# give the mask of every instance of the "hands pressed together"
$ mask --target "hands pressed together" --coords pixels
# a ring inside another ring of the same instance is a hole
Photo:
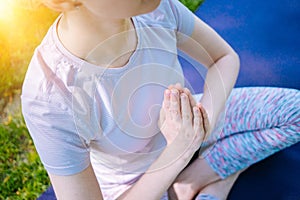
[[[208,116],[203,106],[195,101],[190,91],[186,88],[182,88],[180,84],[176,84],[168,87],[165,91],[163,105],[160,114],[159,127],[167,142],[167,148],[172,148],[172,153],[177,155],[178,159],[184,159],[187,165],[194,154],[201,146],[203,141],[207,136],[210,130],[210,126]],[[185,181],[179,181],[187,178],[191,178],[193,177],[185,177],[193,174],[184,170],[177,178],[169,190],[169,198],[174,199],[191,199],[197,193],[199,188],[195,184],[195,190],[193,190],[190,184],[194,184],[192,180],[187,186]],[[181,192],[188,187],[190,191]],[[175,183],[176,187],[173,187]]]
[[[162,108],[160,112],[159,127],[167,142],[168,147],[169,146],[175,143],[183,143],[188,142],[191,144],[188,146],[193,152],[197,151],[200,147],[204,138],[205,138],[209,131],[209,123],[208,116],[204,108],[201,104],[196,102],[190,91],[186,88],[181,88],[183,87],[179,84],[169,86],[169,88],[165,90],[163,103]]]

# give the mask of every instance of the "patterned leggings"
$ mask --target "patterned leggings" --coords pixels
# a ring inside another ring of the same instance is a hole
[[[262,87],[250,87],[246,88],[237,88],[233,90],[227,102],[224,118],[220,117],[219,123],[206,143],[207,147],[202,155],[212,168],[221,178],[225,178],[240,170],[244,169],[257,162],[279,151],[300,141],[300,90],[278,88]]]

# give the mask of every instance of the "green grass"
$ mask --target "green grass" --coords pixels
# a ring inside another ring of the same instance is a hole
[[[195,12],[198,7],[205,1],[203,0],[178,0],[188,7],[191,11]]]
[[[0,172],[1,170],[0,179],[0,199],[36,199],[42,192],[46,190],[49,185],[49,180],[45,171],[34,148],[32,141],[29,136],[27,129],[21,114],[10,116],[0,125]]]
[[[47,174],[42,165],[36,152],[33,144],[20,112],[20,104],[15,105],[15,96],[20,94],[21,87],[27,67],[35,47],[39,44],[53,20],[58,14],[43,7],[33,8],[16,7],[13,11],[14,16],[6,20],[0,20],[0,88],[0,199],[14,200],[29,199],[36,199],[42,192],[46,190],[50,183]],[[13,109],[6,110],[8,107],[16,107]]]
[[[9,111],[4,121],[0,122],[0,199],[10,200],[35,199],[49,187],[50,183],[46,171],[45,171],[37,154],[19,109],[12,109],[15,111]],[[21,86],[25,72],[34,48],[40,41],[51,23],[57,14],[54,13],[44,8],[39,8],[39,11],[26,10],[22,9],[17,12],[19,16],[20,20],[19,24],[13,24],[18,27],[18,31],[12,32],[10,35],[4,34],[6,30],[1,28],[6,26],[0,22],[0,50],[0,71],[3,71],[0,75],[0,121],[3,114],[4,105],[12,101],[13,96],[20,93]],[[193,11],[204,1],[202,0],[180,0],[190,9]],[[26,18],[22,17],[22,13],[26,13]],[[14,48],[14,43],[20,44]],[[36,37],[30,38],[29,35],[33,35]]]
[[[0,115],[2,110],[13,96],[18,93],[22,85],[22,84],[28,64],[36,46],[40,43],[50,25],[58,14],[44,7],[40,7],[33,9],[26,8],[19,6],[21,7],[16,7],[12,10],[14,14],[10,19],[0,20],[0,72]]]

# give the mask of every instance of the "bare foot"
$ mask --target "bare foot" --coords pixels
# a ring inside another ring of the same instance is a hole
[[[169,199],[174,200],[190,200],[194,198],[199,192],[200,191],[207,186],[212,183],[214,183],[221,179],[217,173],[212,170],[212,169],[207,162],[203,159],[198,158],[193,162],[185,169],[181,172],[181,173],[176,179],[173,184],[169,189],[168,191],[169,197]]]
[[[241,172],[238,172],[230,176],[225,179],[221,180],[219,180],[208,185],[201,190],[199,194],[206,194],[211,195],[221,200],[226,200],[230,191]],[[199,199],[201,199],[200,197]]]

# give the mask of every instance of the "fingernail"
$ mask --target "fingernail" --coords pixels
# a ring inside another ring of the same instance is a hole
[[[175,91],[171,90],[171,98],[170,98],[172,102],[177,102],[178,100],[178,93]]]
[[[183,94],[181,94],[181,99],[182,101],[186,101],[186,96]]]
[[[173,93],[172,94],[171,100],[176,102],[177,100],[177,95]]]
[[[170,90],[167,89],[165,92],[165,94],[169,96],[170,94]]]
[[[184,90],[186,93],[190,93],[190,90],[188,88],[184,88]]]
[[[193,107],[193,109],[195,113],[199,113],[199,111],[197,107]]]
[[[178,94],[177,90],[173,90],[171,91],[173,95],[177,96]]]

